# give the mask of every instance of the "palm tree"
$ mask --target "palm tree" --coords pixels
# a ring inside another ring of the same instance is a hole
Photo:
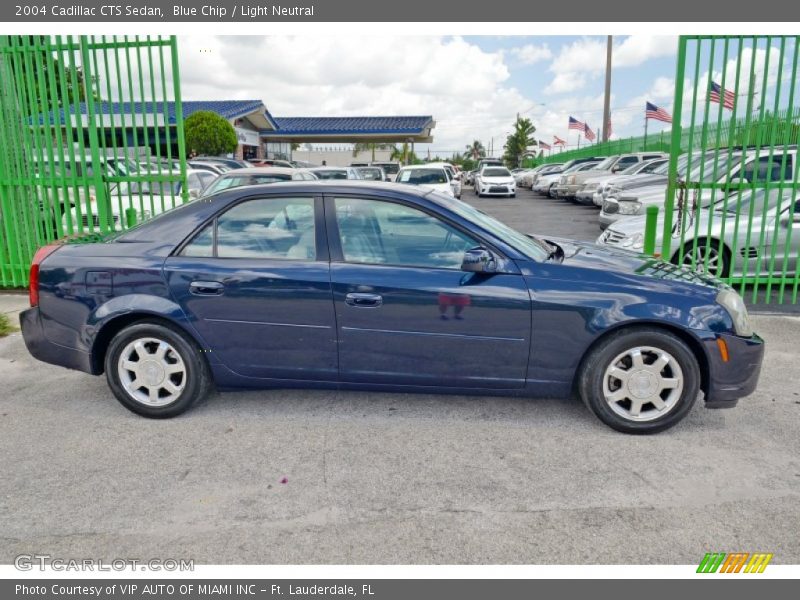
[[[371,142],[362,142],[354,144],[352,156],[356,157],[359,153],[369,151],[371,152],[371,162],[376,160],[375,154],[376,150],[386,150],[393,147],[391,144]]]
[[[514,132],[507,137],[505,152],[505,158],[507,163],[515,167],[519,166],[520,160],[527,152],[529,147],[537,145],[534,135],[536,128],[528,118],[517,118],[514,127]]]
[[[410,157],[409,156],[409,146],[407,142],[403,142],[401,148],[394,146],[391,151],[390,160],[396,160],[406,165]]]
[[[474,140],[471,144],[466,146],[466,151],[464,155],[466,158],[470,158],[476,161],[481,158],[486,156],[485,148],[482,143],[478,140]]]

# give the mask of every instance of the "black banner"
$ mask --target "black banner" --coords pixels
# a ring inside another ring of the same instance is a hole
[[[761,0],[757,5],[741,0],[730,0],[724,3],[677,0],[662,4],[635,0],[552,2],[521,2],[517,0],[462,0],[458,2],[430,2],[426,0],[381,1],[373,0],[292,0],[286,3],[271,3],[254,1],[214,0],[208,2],[164,0],[139,0],[119,4],[104,0],[20,0],[0,5],[0,16],[3,21],[32,22],[284,22],[552,22],[744,22],[785,22],[800,21],[800,3],[777,0]],[[567,30],[546,33],[571,33]],[[603,27],[598,27],[598,33],[604,33]]]
[[[650,600],[673,600],[677,597],[723,597],[727,599],[750,598],[758,594],[763,597],[788,598],[790,591],[796,592],[797,582],[788,580],[711,576],[702,579],[682,580],[494,580],[412,580],[404,579],[324,580],[216,580],[209,579],[95,580],[7,580],[0,582],[0,596],[5,600],[86,600],[91,598],[110,600],[336,600],[356,597],[362,600],[429,600],[456,599],[460,600],[562,598],[602,598],[608,595],[617,598],[646,598]]]

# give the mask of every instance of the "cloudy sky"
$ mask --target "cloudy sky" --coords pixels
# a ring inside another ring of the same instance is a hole
[[[431,149],[441,152],[461,151],[474,138],[488,146],[493,137],[497,155],[507,134],[518,112],[532,119],[538,130],[537,137],[549,142],[554,134],[565,138],[568,115],[584,120],[596,131],[601,128],[606,37],[443,36],[407,37],[302,36],[226,37],[188,36],[180,38],[182,92],[185,99],[262,99],[274,116],[433,115],[437,123]],[[616,36],[612,82],[612,122],[615,136],[642,135],[645,100],[672,110],[677,39],[672,36]],[[654,132],[669,126],[651,120],[649,131]],[[578,135],[572,131],[568,141],[574,144]]]

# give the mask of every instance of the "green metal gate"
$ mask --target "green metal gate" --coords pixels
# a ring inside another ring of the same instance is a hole
[[[35,249],[49,242],[63,238],[92,239],[125,228],[189,199],[186,186],[186,168],[177,48],[175,37],[81,36],[0,36],[0,286],[26,286],[29,265]]]
[[[661,256],[721,277],[752,302],[797,302],[800,279],[800,205],[798,201],[798,165],[797,144],[800,133],[800,90],[798,84],[799,36],[682,36],[679,42],[671,140],[669,180],[661,233]]]

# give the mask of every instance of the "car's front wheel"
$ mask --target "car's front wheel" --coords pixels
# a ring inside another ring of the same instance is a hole
[[[730,272],[730,252],[726,246],[720,244],[718,240],[702,238],[694,242],[685,242],[682,248],[678,248],[672,258],[672,262],[689,268],[701,273],[707,271],[710,275],[720,278],[727,277]]]
[[[206,396],[212,386],[208,365],[194,342],[177,329],[153,322],[139,322],[123,329],[113,338],[106,353],[105,368],[108,383],[116,398],[128,409],[142,416],[153,418],[167,418],[179,415],[187,410],[196,402]]]
[[[651,327],[639,327],[614,333],[604,340],[585,357],[578,379],[578,391],[585,404],[604,423],[621,432],[639,434],[659,432],[675,425],[690,411],[700,392],[700,368],[696,357],[684,341],[668,331]]]

